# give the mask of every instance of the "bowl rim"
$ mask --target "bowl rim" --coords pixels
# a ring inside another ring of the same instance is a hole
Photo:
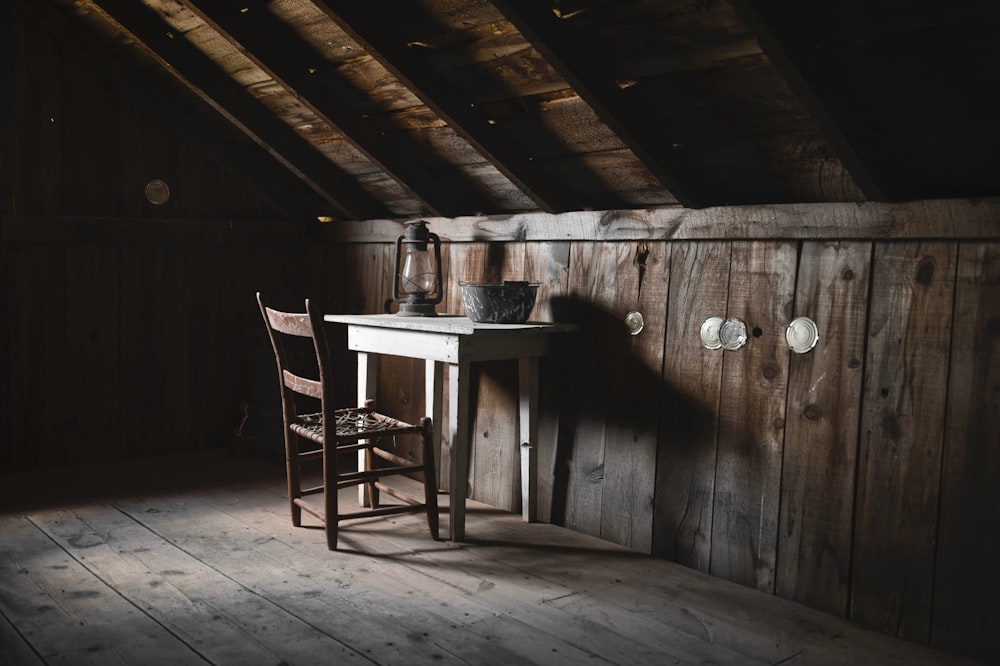
[[[459,281],[459,287],[514,287],[518,288],[529,287],[538,287],[541,283],[537,282],[521,281],[516,281],[504,280],[506,281],[488,282],[475,282]]]

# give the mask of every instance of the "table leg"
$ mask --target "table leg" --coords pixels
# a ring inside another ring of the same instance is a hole
[[[379,364],[380,358],[377,354],[370,354],[363,352],[358,352],[357,357],[358,366],[357,373],[357,398],[359,407],[364,407],[367,401],[375,399],[375,394],[378,383]],[[372,506],[367,490],[367,484],[359,484],[358,489],[360,506]],[[358,470],[364,470],[366,465],[365,450],[358,450]]]
[[[467,361],[449,365],[449,399],[448,403],[450,446],[450,531],[452,541],[460,541],[464,539],[465,527],[465,503],[468,485],[468,467],[470,443],[472,439],[470,431],[471,424],[470,409],[470,365]]]
[[[538,358],[518,358],[519,405],[518,410],[518,428],[520,437],[522,518],[526,523],[537,519],[537,487],[538,399]]]
[[[432,440],[434,448],[434,461],[436,466],[438,482],[441,487],[446,487],[448,480],[445,475],[441,473],[442,465],[441,445],[442,441],[443,391],[443,363],[427,360],[425,364],[425,406],[424,411],[425,415],[431,418],[432,432]]]

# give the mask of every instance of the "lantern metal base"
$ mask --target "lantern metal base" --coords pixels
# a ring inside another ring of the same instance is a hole
[[[399,304],[399,308],[397,312],[397,316],[422,317],[432,317],[437,316],[434,303],[415,303],[403,302]]]

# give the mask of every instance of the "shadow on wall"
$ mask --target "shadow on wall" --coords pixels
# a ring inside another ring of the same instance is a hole
[[[662,326],[649,326],[636,336],[630,335],[621,317],[596,305],[568,297],[553,297],[548,303],[554,321],[578,323],[580,329],[553,344],[542,374],[542,405],[553,405],[554,414],[543,414],[543,427],[556,428],[556,449],[552,463],[553,479],[551,523],[578,527],[581,521],[600,520],[600,513],[609,500],[603,499],[605,477],[615,484],[628,484],[633,487],[612,488],[609,496],[642,496],[650,505],[634,509],[652,511],[657,453],[661,446],[694,447],[703,439],[696,435],[714,427],[717,415],[663,383],[661,355],[655,354],[655,360],[641,357],[643,348],[649,358],[650,340],[642,335],[661,335],[652,345],[663,345]],[[575,506],[597,501],[598,506]],[[590,518],[580,512],[595,512]]]

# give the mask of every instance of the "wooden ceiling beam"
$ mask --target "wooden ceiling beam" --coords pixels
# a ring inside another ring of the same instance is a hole
[[[517,187],[542,210],[550,213],[578,209],[582,204],[566,193],[548,173],[476,108],[459,91],[435,74],[422,59],[419,49],[410,48],[406,37],[398,27],[377,12],[377,5],[356,0],[313,0],[337,25],[356,41],[430,109],[447,123],[450,127]]]
[[[878,170],[878,159],[872,147],[867,145],[859,128],[854,127],[849,112],[838,108],[834,100],[835,94],[824,85],[824,78],[816,63],[817,57],[809,52],[816,48],[809,40],[804,27],[796,23],[788,8],[771,0],[730,0],[734,9],[757,39],[762,49],[810,115],[865,197],[874,201],[886,201],[903,198],[891,190],[891,178]]]
[[[217,64],[179,35],[154,11],[142,3],[129,0],[94,0],[95,4],[127,30],[164,64],[175,71],[182,81],[210,103],[303,180],[345,216],[354,219],[369,219],[391,214],[382,203],[367,193],[351,176],[335,165],[293,129],[279,120],[266,106],[243,88],[236,85]]]
[[[600,75],[604,68],[589,45],[569,35],[547,3],[534,0],[490,0],[493,4],[593,110],[674,197],[685,207],[699,208],[713,203],[711,184],[697,174],[693,167],[679,156],[675,147],[663,138],[669,134],[662,125],[662,120],[652,115],[646,106],[629,103],[617,81]]]
[[[434,156],[426,153],[421,161],[415,157],[420,147],[407,135],[396,132],[391,139],[344,101],[359,95],[348,83],[318,73],[326,58],[306,44],[299,35],[271,12],[267,6],[248,3],[233,4],[224,0],[185,0],[185,5],[226,38],[272,78],[289,90],[317,116],[340,131],[348,142],[389,176],[413,194],[432,215],[454,216],[468,212],[468,194],[480,188],[471,181],[465,183],[460,197],[456,195],[453,182],[447,186],[424,165]],[[484,195],[476,203],[482,211],[493,207]]]

